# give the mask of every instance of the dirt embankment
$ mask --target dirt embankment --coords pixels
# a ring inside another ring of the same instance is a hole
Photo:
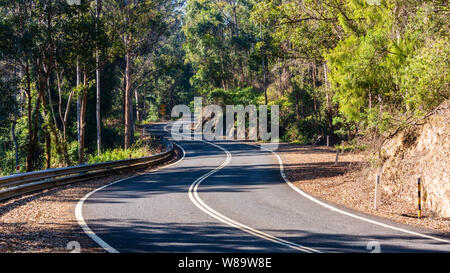
[[[423,204],[428,213],[428,217],[437,217],[450,219],[450,101],[446,101],[438,109],[435,113],[407,131],[399,134],[385,144],[381,154],[385,160],[381,171],[382,177],[382,187],[385,195],[392,196],[410,203],[417,203],[417,179],[421,177]]]
[[[381,188],[381,200],[377,210],[374,209],[374,193],[375,175],[369,165],[365,161],[366,155],[355,153],[347,153],[339,156],[339,163],[334,165],[336,152],[330,148],[305,145],[280,144],[280,149],[276,152],[281,156],[284,163],[286,175],[293,184],[302,190],[325,201],[347,207],[366,213],[390,219],[402,223],[433,229],[439,232],[450,234],[450,220],[440,217],[433,213],[425,206],[423,219],[417,219],[417,200],[405,200],[396,195],[390,195]]]
[[[377,211],[374,207],[374,201],[375,177],[378,170],[369,164],[369,154],[347,153],[339,158],[339,163],[334,166],[335,152],[331,148],[302,145],[281,144],[279,153],[284,161],[288,178],[298,187],[306,192],[329,202],[349,207],[367,213],[388,218],[403,223],[434,229],[441,232],[450,233],[450,116],[449,101],[441,105],[440,110],[431,116],[423,120],[408,132],[400,133],[386,143],[382,151],[384,162],[381,174],[381,182],[379,190],[381,198]],[[417,219],[417,180],[420,176],[422,185],[423,219]]]

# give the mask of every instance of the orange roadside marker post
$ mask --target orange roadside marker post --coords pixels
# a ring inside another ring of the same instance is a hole
[[[166,112],[166,108],[164,107],[167,107],[163,104],[161,104],[160,107],[160,112],[161,116],[165,116]]]
[[[420,176],[417,180],[418,192],[418,218],[421,219],[422,217],[421,199],[421,180]]]

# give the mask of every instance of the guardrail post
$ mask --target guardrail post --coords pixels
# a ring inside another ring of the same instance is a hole
[[[329,147],[329,135],[327,135],[326,138],[326,146]]]

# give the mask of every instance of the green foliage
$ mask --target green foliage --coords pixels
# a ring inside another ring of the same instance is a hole
[[[283,139],[290,142],[294,144],[312,144],[314,141],[316,136],[314,132],[315,121],[312,116],[307,117],[307,118],[297,121],[288,124],[285,132],[283,135]]]
[[[78,160],[78,146],[79,146],[77,141],[73,141],[68,144],[68,151],[70,158],[72,162],[77,162]]]
[[[243,88],[238,88],[231,90],[226,90],[219,88],[214,89],[207,95],[206,100],[207,102],[224,106],[227,105],[260,105],[261,96],[258,91],[257,91],[252,87],[245,87]]]
[[[206,102],[222,105],[265,105],[265,90],[269,105],[280,105],[280,133],[284,140],[299,143],[313,143],[320,136],[330,135],[334,141],[349,140],[361,134],[387,135],[398,127],[404,127],[415,117],[421,117],[450,97],[449,74],[448,7],[446,1],[396,0],[380,0],[380,5],[374,5],[365,0],[260,0],[230,1],[226,0],[150,1],[102,1],[102,12],[98,18],[95,14],[95,0],[83,1],[81,6],[69,6],[63,1],[10,0],[0,2],[0,126],[0,156],[4,159],[1,166],[3,174],[14,171],[15,159],[23,167],[29,155],[32,169],[44,169],[47,131],[51,132],[51,166],[63,166],[68,158],[72,163],[78,160],[76,100],[86,97],[86,156],[96,154],[95,82],[96,56],[98,51],[100,70],[102,135],[105,157],[92,160],[116,159],[115,152],[128,158],[127,151],[114,150],[123,145],[124,127],[125,53],[131,58],[129,93],[133,95],[133,121],[141,124],[170,118],[170,110],[177,104],[192,105],[193,96],[203,96]],[[66,110],[68,114],[65,135],[62,129]],[[81,73],[81,84],[77,84],[77,62]],[[163,104],[166,110],[165,115],[160,111]]]
[[[449,77],[447,72],[449,67],[448,56],[449,52],[448,38],[442,32],[446,27],[442,20],[443,13],[432,14],[429,10],[439,3],[431,3],[419,5],[415,6],[401,2],[385,1],[389,4],[373,7],[364,5],[359,1],[351,1],[349,7],[354,11],[355,17],[362,16],[370,21],[362,21],[357,24],[358,31],[347,31],[346,37],[339,42],[336,47],[328,51],[325,55],[331,70],[330,76],[336,93],[334,98],[340,107],[340,112],[344,114],[349,121],[360,122],[368,128],[382,133],[391,130],[394,120],[393,115],[397,116],[396,120],[401,120],[403,116],[415,115],[420,116],[436,107],[444,100],[450,97],[448,86]],[[407,15],[396,14],[400,8],[408,11]]]
[[[152,155],[151,154],[151,152],[145,147],[142,147],[138,148],[123,149],[119,148],[113,149],[108,149],[104,151],[103,151],[101,155],[90,155],[88,161],[89,164],[105,162],[110,161],[125,160],[123,159],[138,158]]]
[[[450,90],[448,86],[450,79],[450,75],[448,72],[450,69],[450,62],[448,57],[450,54],[450,46],[447,37],[427,45],[419,50],[416,55],[408,56],[406,64],[400,71],[399,84],[405,97],[405,101],[409,109],[419,115],[422,115],[438,106],[445,98],[450,98]]]
[[[50,167],[63,167],[70,161],[74,164],[78,159],[78,154],[76,102],[86,95],[85,156],[96,153],[95,73],[97,52],[100,71],[102,135],[104,149],[113,149],[123,145],[123,89],[124,54],[129,51],[136,64],[131,70],[132,86],[136,106],[145,120],[145,109],[156,101],[147,100],[148,93],[153,93],[159,104],[169,98],[172,105],[188,97],[192,92],[188,83],[190,75],[189,67],[184,65],[182,25],[182,3],[178,1],[136,1],[127,5],[122,1],[101,1],[100,15],[96,17],[96,0],[82,1],[81,5],[70,6],[64,1],[13,0],[0,2],[0,93],[0,156],[8,160],[1,169],[4,174],[14,171],[15,159],[21,167],[26,165],[27,157],[31,159],[29,166],[31,170],[38,170],[46,167],[46,150],[50,149]],[[47,146],[46,137],[49,130],[51,141]],[[63,135],[63,123],[67,124]],[[15,151],[16,146],[18,150],[17,157]],[[134,121],[137,115],[134,111]]]
[[[363,144],[359,144],[353,141],[345,145],[340,144],[342,145],[337,144],[333,147],[336,149],[340,149],[339,150],[341,153],[343,149],[344,152],[346,152],[363,151],[367,149],[367,145]]]
[[[202,94],[206,93],[215,88],[230,89],[244,86],[248,86],[255,72],[251,68],[250,64],[253,60],[255,50],[256,36],[258,33],[257,27],[250,22],[250,12],[253,6],[252,1],[233,1],[192,0],[187,1],[186,16],[186,21],[183,29],[186,40],[183,46],[186,52],[186,62],[192,65],[195,73],[191,79],[191,84]]]

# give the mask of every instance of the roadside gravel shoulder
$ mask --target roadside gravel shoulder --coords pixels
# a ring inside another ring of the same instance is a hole
[[[6,253],[11,252],[18,253],[22,252],[41,253],[68,253],[74,249],[68,247],[68,243],[74,241],[80,243],[80,253],[106,252],[85,234],[77,222],[74,211],[76,205],[81,198],[88,193],[100,187],[121,179],[148,172],[156,168],[116,174],[106,178],[72,184],[49,189],[6,200],[0,202],[0,253]]]
[[[450,235],[450,219],[443,219],[435,216],[424,208],[424,219],[418,219],[414,217],[417,213],[416,209],[417,205],[416,202],[406,202],[394,196],[383,195],[381,191],[381,203],[378,210],[374,210],[373,206],[374,194],[374,178],[368,177],[367,165],[364,162],[364,155],[356,153],[346,153],[343,155],[339,155],[339,163],[334,165],[336,154],[335,150],[322,146],[299,145],[280,143],[278,153],[283,161],[287,177],[294,185],[305,192],[328,202],[343,206],[369,214],[387,218],[400,223],[431,229],[446,236]]]

